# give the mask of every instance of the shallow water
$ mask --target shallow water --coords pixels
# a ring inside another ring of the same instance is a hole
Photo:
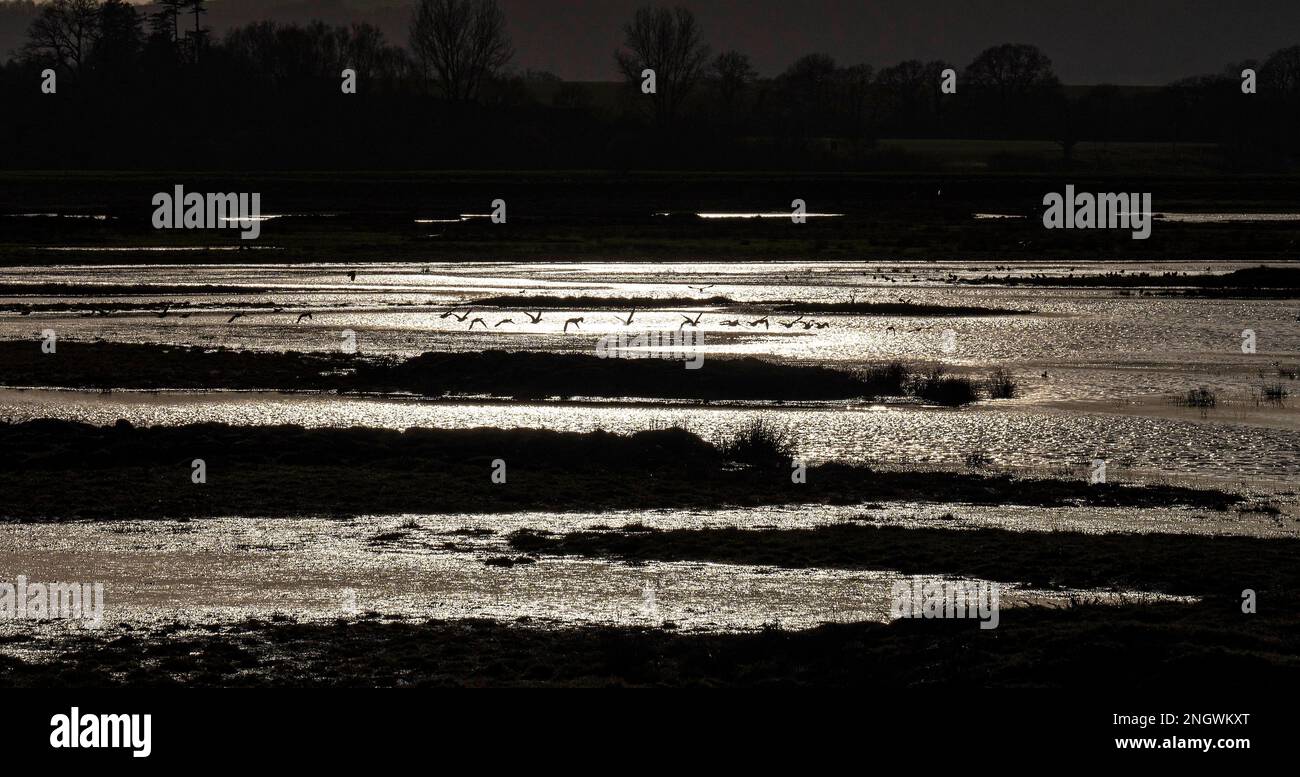
[[[528,617],[559,622],[676,623],[690,629],[752,628],[775,621],[794,628],[834,620],[883,620],[894,573],[771,569],[708,564],[630,564],[556,558],[506,569],[483,564],[506,552],[501,538],[513,528],[564,530],[636,522],[665,527],[806,526],[868,514],[877,522],[926,527],[1297,535],[1296,481],[1300,473],[1300,427],[1295,406],[1250,403],[1264,385],[1287,383],[1276,367],[1300,363],[1300,301],[1138,298],[1103,291],[955,286],[953,279],[1012,274],[1228,272],[1241,266],[1228,263],[1165,264],[778,263],[744,263],[459,264],[82,266],[0,269],[0,283],[70,283],[246,286],[248,293],[0,298],[0,304],[84,301],[84,309],[68,313],[0,313],[0,338],[32,338],[52,327],[63,340],[182,343],[263,350],[325,351],[340,348],[342,330],[355,329],[362,354],[411,355],[429,350],[533,350],[592,354],[597,338],[606,333],[680,328],[684,313],[701,314],[705,358],[736,354],[851,367],[889,359],[942,362],[978,376],[1000,365],[1016,374],[1022,396],[956,411],[895,404],[789,405],[616,401],[524,403],[239,392],[91,392],[0,389],[0,419],[58,417],[108,425],[122,417],[138,425],[200,423],[466,428],[490,426],[630,432],[678,423],[709,439],[760,417],[796,431],[801,455],[814,462],[834,459],[894,466],[959,467],[969,452],[984,452],[997,469],[1078,476],[1093,458],[1107,458],[1111,480],[1155,480],[1244,490],[1279,505],[1282,515],[1232,511],[1013,508],[898,505],[579,515],[365,517],[349,522],[310,519],[0,526],[0,578],[106,581],[112,617],[133,621],[222,621],[275,612],[322,618],[368,610],[428,617]],[[478,311],[490,328],[472,330],[443,314],[489,295],[700,298],[701,304],[637,314],[630,328],[619,311],[547,310],[534,326],[520,310]],[[765,303],[874,301],[998,307],[1033,312],[996,318],[809,316],[832,326],[807,332]],[[1204,413],[1172,406],[1168,398],[1203,385],[1221,393],[1222,406]],[[137,311],[91,316],[98,305],[175,303],[167,317]],[[1007,590],[1003,602],[1058,601],[1065,593]],[[717,294],[748,304],[744,311],[723,311],[702,301]],[[1241,352],[1243,329],[1256,332],[1258,353]],[[750,323],[771,313],[770,328],[724,325],[731,318]],[[462,528],[491,528],[491,537],[449,535]],[[393,543],[373,544],[376,535],[404,531]],[[580,331],[563,332],[565,320],[583,317]],[[945,329],[955,332],[955,349],[945,350]]]
[[[661,403],[526,403],[375,398],[342,398],[331,395],[242,392],[189,393],[29,391],[0,389],[0,418],[18,422],[49,416],[107,426],[122,418],[138,426],[213,423],[317,427],[442,428],[534,428],[576,432],[600,430],[625,433],[676,425],[712,440],[761,418],[793,432],[800,454],[811,463],[834,460],[864,463],[961,464],[970,452],[984,452],[995,465],[1037,469],[1082,469],[1096,457],[1110,461],[1112,479],[1127,470],[1136,475],[1175,476],[1193,481],[1220,482],[1246,489],[1294,485],[1294,475],[1300,471],[1300,430],[1172,418],[1084,413],[1026,406],[982,407],[954,410],[889,405],[715,406]]]
[[[85,310],[64,313],[0,314],[0,338],[33,338],[50,328],[66,339],[180,343],[264,350],[326,351],[341,348],[343,330],[355,331],[361,353],[411,355],[430,350],[465,351],[491,349],[593,353],[599,336],[613,332],[677,329],[700,312],[705,355],[742,354],[850,366],[893,359],[940,362],[977,373],[1001,365],[1019,374],[1029,400],[1107,399],[1209,386],[1245,393],[1277,378],[1275,364],[1300,362],[1300,301],[1136,298],[1102,291],[954,286],[949,279],[1027,273],[1066,275],[1086,270],[1077,264],[1053,263],[972,267],[965,263],[806,263],[664,264],[602,263],[574,264],[235,265],[147,267],[87,266],[0,269],[0,283],[115,283],[248,286],[250,294],[85,296]],[[477,310],[475,331],[443,312],[489,296],[522,294],[538,297],[726,297],[751,305],[739,313],[699,304],[637,313],[630,328],[625,313],[579,309],[545,311],[541,323],[531,324],[522,310]],[[831,325],[821,331],[781,326],[798,316],[772,314],[767,328],[747,325],[773,312],[764,303],[783,302],[909,302],[942,305],[971,305],[1031,311],[1029,315],[983,318],[808,316]],[[1086,272],[1228,271],[1239,266],[1225,263],[1127,265],[1087,264]],[[93,308],[109,304],[160,305],[176,303],[167,318],[139,310],[92,316]],[[0,304],[35,305],[69,299],[21,296],[0,298]],[[1242,354],[1242,331],[1256,333],[1257,353]],[[579,329],[563,330],[570,318],[584,318]],[[312,312],[313,320],[296,323],[302,312]],[[230,325],[227,320],[239,311],[247,314]],[[943,333],[954,332],[950,351]]]
[[[351,521],[311,519],[261,521],[242,518],[185,522],[121,522],[0,526],[0,580],[103,582],[105,589],[105,623],[226,622],[278,613],[305,619],[343,617],[365,612],[433,618],[493,617],[507,620],[523,616],[553,623],[654,624],[672,622],[687,630],[750,630],[768,623],[801,629],[826,622],[889,621],[892,584],[905,577],[893,572],[781,568],[689,562],[641,564],[545,556],[535,563],[506,568],[486,565],[487,559],[511,555],[504,536],[519,527],[567,531],[636,523],[663,528],[743,527],[808,527],[871,513],[874,523],[935,526],[940,514],[933,508],[864,511],[860,508],[781,509],[683,513],[545,514],[362,517]],[[1020,510],[1012,525],[1032,529],[1035,522],[1099,524],[1125,520],[1122,511],[1065,511],[1050,517],[1042,511]],[[1118,592],[1046,591],[1001,584],[1001,606],[1064,602],[1077,593],[1104,599]],[[959,510],[962,516],[945,519],[956,528],[1000,524],[993,510]],[[1206,528],[1228,526],[1232,519],[1203,517]],[[0,630],[30,628],[29,623],[0,624]],[[393,532],[401,538],[382,542],[375,539]],[[487,537],[466,534],[474,529],[492,531]],[[1156,518],[1147,528],[1158,531],[1163,522]],[[1119,523],[1100,530],[1123,530]]]

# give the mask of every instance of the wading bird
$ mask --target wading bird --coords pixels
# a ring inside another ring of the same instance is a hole
[[[503,325],[508,324],[514,325],[515,323],[513,319],[503,319],[495,324],[494,328],[498,328]]]
[[[568,319],[565,323],[564,328],[564,332],[567,333],[569,326],[572,325],[576,328],[580,329],[580,325],[584,322],[585,319],[581,317]]]
[[[765,329],[770,329],[770,322],[768,317],[764,317],[762,318],[751,322],[747,325],[751,327],[756,327],[760,325],[764,326]]]
[[[486,330],[489,328],[485,320],[480,317],[478,317],[469,323],[469,330],[472,331],[475,324],[482,324]]]

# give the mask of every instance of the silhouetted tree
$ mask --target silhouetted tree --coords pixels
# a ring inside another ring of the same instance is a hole
[[[829,55],[818,53],[804,56],[797,60],[776,79],[775,88],[776,101],[774,107],[780,133],[790,142],[799,143],[810,138],[831,133],[834,98],[834,83],[837,67],[835,60]]]
[[[837,134],[862,141],[869,134],[872,120],[874,69],[870,65],[860,64],[837,70],[833,77],[835,96],[834,111],[835,115],[834,124]]]
[[[1036,47],[1023,44],[1004,44],[984,50],[965,70],[965,81],[968,91],[974,99],[970,104],[978,106],[977,112],[984,123],[999,126],[1005,135],[1033,134],[1043,113],[1050,108],[1054,94],[1061,86],[1053,71],[1051,60]]]
[[[93,58],[96,68],[114,78],[127,78],[141,51],[143,43],[140,14],[135,7],[121,0],[106,0],[99,10],[99,32],[92,49]]]
[[[694,15],[685,8],[647,7],[637,9],[632,20],[624,25],[624,46],[614,54],[617,64],[629,84],[639,89],[644,69],[655,70],[656,92],[650,96],[656,121],[662,127],[668,127],[675,122],[685,102],[703,77],[710,50],[703,42]]]
[[[181,39],[180,32],[180,17],[183,11],[185,4],[185,0],[159,0],[159,9],[158,14],[163,22],[170,22],[172,27],[171,34],[171,39],[173,43],[179,43]]]
[[[1272,53],[1265,60],[1259,71],[1259,78],[1262,89],[1265,93],[1291,101],[1300,95],[1300,46],[1292,46]]]
[[[29,40],[23,51],[29,59],[50,63],[75,75],[80,75],[90,56],[99,33],[99,10],[95,0],[56,0],[41,7],[40,13],[28,29]]]
[[[940,61],[925,63],[918,60],[909,60],[879,71],[876,82],[884,124],[888,132],[917,135],[952,134],[955,128],[939,127],[944,111],[941,83],[943,70],[953,68],[949,63]]]
[[[711,68],[719,83],[719,93],[725,106],[734,107],[738,97],[758,76],[748,55],[732,50],[720,54],[712,61]]]
[[[186,37],[189,43],[192,60],[197,63],[201,51],[206,44],[209,31],[201,26],[201,15],[208,13],[204,0],[181,0],[181,8],[187,14],[193,14],[194,28],[186,32]]]
[[[469,102],[477,97],[486,81],[495,76],[513,57],[513,47],[506,31],[506,17],[494,0],[419,0],[410,26],[410,46],[427,76],[432,76],[437,87],[447,99],[456,102]]]

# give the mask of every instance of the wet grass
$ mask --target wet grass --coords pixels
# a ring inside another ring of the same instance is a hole
[[[1062,687],[1130,691],[1134,688],[1186,689],[1191,676],[1199,688],[1239,689],[1242,676],[1277,687],[1300,684],[1300,608],[1292,601],[1255,615],[1243,615],[1235,602],[1133,604],[1121,607],[1081,603],[1069,607],[1004,609],[997,630],[982,630],[971,620],[901,620],[888,624],[834,624],[797,632],[773,628],[742,634],[684,634],[666,629],[612,626],[546,627],[526,622],[507,624],[488,620],[422,621],[369,618],[304,623],[282,618],[205,627],[206,633],[185,632],[179,624],[140,629],[108,628],[98,633],[73,634],[58,644],[60,661],[45,662],[0,656],[0,687],[284,687],[501,686],[594,687],[627,686],[768,687],[776,686],[918,688]],[[46,644],[31,638],[23,648],[39,650]]]
[[[974,403],[980,399],[976,382],[971,378],[964,376],[947,374],[943,368],[935,367],[928,372],[913,379],[908,386],[909,393],[927,402],[948,407],[958,407]]]
[[[1185,394],[1176,397],[1174,403],[1181,407],[1199,409],[1203,411],[1211,410],[1218,406],[1218,398],[1216,392],[1206,387],[1188,390]]]
[[[715,445],[724,460],[767,469],[789,467],[797,451],[796,441],[791,430],[760,418],[752,421],[738,429],[725,433]]]
[[[1089,484],[1083,481],[935,471],[878,471],[867,467],[833,463],[807,467],[807,483],[792,483],[791,470],[735,465],[718,448],[686,430],[668,429],[625,435],[597,432],[582,434],[523,429],[395,430],[208,425],[136,428],[125,422],[109,427],[45,420],[18,424],[0,424],[0,518],[22,521],[239,517],[349,516],[367,514],[475,513],[625,509],[702,509],[797,504],[841,505],[899,501],[1056,506],[1078,505],[1150,507],[1177,505],[1222,510],[1242,502],[1242,497],[1222,491],[1159,485]],[[196,458],[206,463],[206,483],[191,480]],[[507,464],[507,483],[492,482],[498,459]]]
[[[1013,399],[1018,396],[1019,388],[1013,376],[1006,369],[998,368],[989,374],[985,382],[985,386],[990,399]]]
[[[1263,386],[1260,391],[1260,395],[1263,402],[1275,407],[1282,407],[1286,405],[1287,401],[1290,396],[1291,392],[1288,388],[1280,384],[1275,384]]]

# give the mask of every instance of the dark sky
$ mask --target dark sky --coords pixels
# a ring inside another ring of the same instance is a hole
[[[1300,42],[1300,0],[980,0],[678,0],[696,12],[708,41],[715,50],[734,48],[750,54],[762,74],[773,76],[802,54],[822,50],[845,64],[864,62],[881,67],[908,58],[943,58],[963,66],[985,47],[1004,41],[1038,44],[1053,59],[1058,73],[1066,83],[1162,84],[1187,75],[1218,71],[1228,62],[1267,55],[1270,51]],[[518,52],[517,67],[550,70],[569,80],[613,79],[612,52],[620,40],[620,26],[644,0],[502,0]],[[317,17],[333,22],[367,19],[381,25],[393,40],[404,44],[411,0],[212,0],[211,24],[218,29],[258,18],[305,21]]]

